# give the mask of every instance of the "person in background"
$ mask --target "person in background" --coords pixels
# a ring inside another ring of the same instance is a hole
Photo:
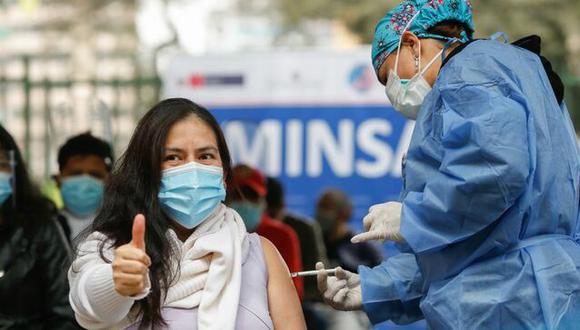
[[[64,206],[60,213],[59,220],[70,242],[84,229],[90,225],[96,216],[96,212],[102,203],[104,186],[108,180],[113,164],[113,155],[111,145],[88,132],[70,138],[59,148],[58,157],[59,173],[56,178],[61,194]]]
[[[149,110],[139,122],[127,148],[108,184],[102,206],[94,222],[78,239],[86,237],[78,246],[77,255],[68,273],[71,286],[70,301],[78,321],[87,328],[142,329],[212,329],[218,330],[249,329],[305,329],[300,303],[286,266],[273,244],[259,235],[247,233],[243,220],[237,213],[224,205],[226,186],[231,186],[231,159],[223,133],[218,123],[208,110],[186,99],[175,98],[162,101]]]
[[[328,268],[341,267],[355,272],[359,265],[375,266],[382,261],[382,255],[378,248],[372,243],[354,244],[349,241],[355,235],[348,226],[352,215],[352,205],[350,199],[343,191],[335,189],[328,189],[321,194],[316,204],[315,215],[316,221],[321,227],[327,252]],[[331,330],[363,330],[371,327],[368,317],[362,311],[337,311],[328,305],[316,304],[315,311],[325,319],[327,324],[326,329]]]
[[[43,197],[38,189],[31,181],[19,150],[13,137],[0,125],[0,329],[22,329],[78,329],[68,299],[68,288],[65,268],[70,261],[68,246],[65,236],[56,219],[56,209],[49,200]]]
[[[276,178],[269,177],[266,179],[267,193],[265,198],[266,202],[266,214],[274,220],[277,220],[290,226],[296,233],[299,240],[302,259],[302,265],[305,270],[313,270],[317,261],[322,261],[326,262],[326,250],[321,230],[317,222],[292,213],[287,210],[285,206],[285,197],[283,185]],[[316,277],[304,277],[304,288],[303,307],[308,329],[326,329],[325,321],[315,311],[312,304],[323,303],[322,298],[317,288]]]
[[[233,176],[232,185],[228,187],[228,197],[227,204],[239,213],[244,221],[248,232],[255,232],[271,241],[277,247],[291,272],[298,272],[303,270],[302,263],[300,245],[298,237],[295,231],[289,226],[279,221],[274,220],[266,213],[266,197],[267,191],[265,178],[261,172],[245,164],[241,164],[234,167],[232,172]],[[302,299],[303,295],[303,279],[298,277],[293,280],[300,298]]]
[[[323,233],[329,265],[331,268],[339,266],[351,272],[357,272],[358,266],[362,265],[370,267],[374,267],[383,261],[382,253],[373,243],[365,242],[357,244],[352,243],[351,239],[355,236],[349,227],[348,223],[352,215],[352,204],[349,197],[342,190],[330,189],[323,192],[317,201],[315,219],[319,223]]]

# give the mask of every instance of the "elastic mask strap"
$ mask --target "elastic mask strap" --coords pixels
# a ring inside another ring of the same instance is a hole
[[[445,48],[442,50],[441,50],[440,54],[438,54],[424,67],[422,71],[420,71],[419,76],[423,76],[425,73],[437,59],[439,56],[439,55],[444,53]]]
[[[495,33],[490,36],[490,40],[496,41],[500,42],[499,41],[498,39],[501,38],[503,39],[503,43],[508,43],[509,41],[509,39],[506,33],[501,31]]]
[[[9,155],[9,163],[11,170],[11,179],[10,179],[12,187],[12,202],[14,207],[16,207],[16,164],[17,164],[14,150],[10,150],[8,151]]]
[[[398,45],[396,58],[395,67],[395,72],[397,75],[398,77],[398,70],[399,56],[402,43],[402,39],[403,35],[408,29],[420,12],[420,9],[411,19],[407,24],[401,33],[401,36]]]
[[[445,44],[441,52],[441,61],[444,62],[445,58],[446,51],[455,43],[458,42],[462,43],[464,42],[460,39],[456,38],[450,38]]]

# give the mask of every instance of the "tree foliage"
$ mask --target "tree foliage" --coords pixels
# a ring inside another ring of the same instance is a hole
[[[472,0],[476,30],[475,37],[486,38],[499,30],[507,33],[512,41],[535,33],[543,38],[543,54],[551,60],[557,71],[561,73],[567,85],[567,98],[569,106],[574,110],[577,128],[580,127],[580,101],[573,95],[580,95],[580,0]],[[305,21],[315,19],[326,19],[339,20],[365,44],[372,41],[375,24],[387,11],[402,1],[400,0],[271,0],[281,16],[281,21],[286,30],[298,29]]]

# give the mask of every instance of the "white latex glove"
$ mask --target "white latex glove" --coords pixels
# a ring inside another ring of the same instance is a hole
[[[345,270],[338,266],[335,271],[335,276],[329,276],[324,272],[319,272],[317,275],[317,280],[318,288],[326,303],[335,309],[345,311],[359,310],[362,309],[362,296],[359,275]],[[316,264],[316,270],[324,270],[324,265],[321,261]]]
[[[402,204],[398,202],[386,202],[388,203],[379,204],[372,206],[369,210],[369,214],[363,218],[363,222],[366,232],[357,235],[352,238],[351,242],[356,243],[374,240],[381,241],[388,240],[398,242],[402,242],[404,239],[400,232],[400,220]]]

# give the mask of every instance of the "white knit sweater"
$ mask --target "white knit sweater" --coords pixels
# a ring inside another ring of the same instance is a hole
[[[171,243],[175,254],[174,260],[179,262],[180,271],[177,279],[165,294],[163,307],[192,308],[199,308],[198,329],[233,329],[238,306],[241,281],[241,261],[248,248],[245,226],[239,215],[234,211],[221,205],[208,220],[205,220],[185,242],[181,242],[173,230],[168,231],[167,236]],[[100,258],[98,247],[101,242],[106,242],[102,253],[108,260],[112,260],[114,252],[106,236],[98,232],[94,232],[78,247],[78,255],[68,272],[70,287],[69,299],[77,320],[84,327],[90,329],[123,329],[135,321],[135,309],[132,309],[134,302],[147,296],[150,289],[150,285],[141,293],[134,297],[122,297],[114,288],[112,265]],[[229,314],[228,318],[218,317]],[[206,280],[211,276],[211,281]]]

